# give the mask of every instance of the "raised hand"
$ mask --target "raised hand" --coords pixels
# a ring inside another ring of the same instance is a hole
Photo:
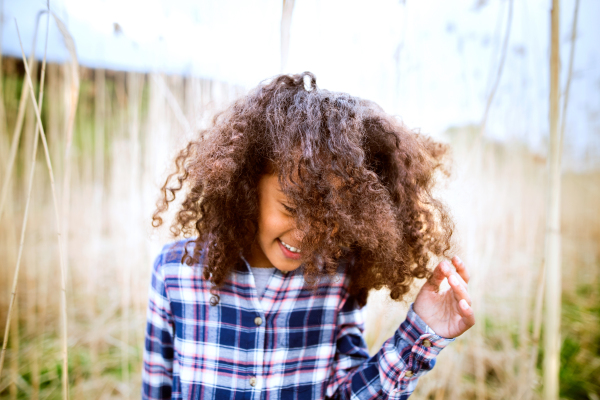
[[[431,277],[421,289],[414,303],[413,308],[415,312],[437,335],[447,338],[454,338],[465,332],[475,324],[474,312],[471,306],[471,300],[467,288],[469,280],[469,274],[463,262],[456,256],[451,260],[456,269],[456,273],[447,261],[441,262],[435,269]],[[444,278],[448,278],[450,288],[442,291],[439,288]]]

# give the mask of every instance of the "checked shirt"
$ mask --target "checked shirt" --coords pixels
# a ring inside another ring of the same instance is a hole
[[[306,287],[300,268],[286,274],[276,269],[268,283],[262,299],[258,299],[252,272],[242,263],[219,290],[217,298],[210,290],[211,283],[201,278],[201,266],[191,267],[181,263],[185,245],[191,253],[193,242],[181,241],[165,246],[154,265],[149,300],[142,380],[142,398],[146,399],[313,400],[328,398],[335,399],[407,399],[416,387],[418,378],[434,367],[436,355],[452,340],[437,336],[410,308],[407,318],[374,356],[369,356],[363,334],[363,311],[348,293],[348,277],[340,265],[337,279],[322,280],[315,289]]]

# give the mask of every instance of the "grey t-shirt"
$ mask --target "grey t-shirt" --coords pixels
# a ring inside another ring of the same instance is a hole
[[[274,267],[270,268],[259,268],[251,267],[252,272],[254,276],[256,287],[258,294],[259,299],[261,299],[266,289],[267,284],[269,279],[273,273],[275,269]]]

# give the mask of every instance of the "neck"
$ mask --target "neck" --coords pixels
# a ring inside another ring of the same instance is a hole
[[[272,264],[268,259],[258,244],[253,243],[251,247],[250,254],[247,254],[245,257],[250,266],[256,268],[275,268]]]

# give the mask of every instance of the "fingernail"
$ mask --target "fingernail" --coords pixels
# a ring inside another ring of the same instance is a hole
[[[462,263],[462,261],[459,256],[454,256],[456,262],[458,263]]]
[[[453,275],[451,275],[448,279],[450,283],[454,284],[454,285],[458,284],[458,282],[455,276]]]

